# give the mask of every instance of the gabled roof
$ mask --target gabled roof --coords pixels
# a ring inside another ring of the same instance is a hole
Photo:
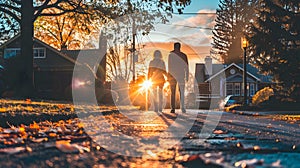
[[[237,65],[238,64],[233,63],[231,64],[225,68],[224,68],[207,79],[205,82],[207,82],[211,80],[222,73],[223,73],[228,69],[233,66],[234,66],[242,71],[244,71],[244,69]],[[247,75],[251,76],[252,77],[258,81],[261,81],[259,78],[252,74],[247,70]]]
[[[47,44],[40,40],[34,37],[33,36],[33,41],[38,43],[48,49],[54,52],[59,56],[60,56],[65,59],[75,64],[77,64],[76,60],[70,57],[56,49]],[[21,34],[20,33],[18,34],[7,41],[0,46],[0,48],[6,47],[5,46],[19,38],[20,38]]]
[[[75,64],[76,64],[76,60],[73,59],[69,57],[65,54],[54,48],[40,40],[34,37],[33,39],[36,43],[37,42],[50,50],[54,52],[65,59]]]
[[[1,45],[0,44],[0,48],[2,48],[8,44],[12,42],[21,36],[21,35],[19,32],[18,34],[8,40]]]
[[[226,77],[226,82],[239,82],[243,80],[243,75],[240,74],[236,74],[231,76],[227,78]],[[252,79],[254,78],[247,77],[247,81],[250,82],[254,82],[256,81]]]
[[[259,72],[259,69],[249,64],[247,64],[247,71],[255,76],[261,80],[261,82],[268,83],[272,82],[272,76],[268,75],[264,75]],[[243,68],[243,64],[236,64],[240,67]]]

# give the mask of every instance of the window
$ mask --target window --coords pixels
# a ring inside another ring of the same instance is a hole
[[[18,55],[20,55],[20,50],[21,52],[20,48],[6,48],[4,51],[4,59],[8,59],[12,57],[14,57]]]
[[[250,89],[249,90],[250,96],[253,96],[255,93],[255,84],[253,83],[250,84]]]
[[[240,83],[234,83],[234,95],[240,95]]]
[[[233,93],[233,83],[226,83],[226,94],[228,95],[232,95]]]
[[[44,48],[34,48],[33,54],[34,56],[34,58],[46,58],[46,49]]]
[[[241,94],[241,83],[226,83],[226,93],[227,95],[231,95],[240,96]]]
[[[8,59],[12,57],[14,57],[21,54],[21,49],[19,48],[6,48],[4,51],[4,59]],[[34,58],[46,58],[46,49],[44,48],[34,48],[33,53]]]

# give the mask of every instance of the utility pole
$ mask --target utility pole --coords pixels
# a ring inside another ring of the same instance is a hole
[[[133,38],[132,45],[132,59],[133,71],[132,69],[133,73],[133,81],[134,83],[136,78],[135,73],[135,60],[136,62],[135,58],[136,60],[135,51],[136,51],[135,44],[135,38],[136,34],[135,29],[135,21],[133,17],[132,33],[132,40]]]
[[[136,78],[135,73],[136,69],[135,71],[135,65],[136,59],[135,50],[136,52],[135,44],[136,28],[134,16],[132,18],[132,46],[130,52],[131,50],[132,58],[132,71],[133,75],[132,82],[136,83],[135,82]],[[130,1],[131,0],[127,0],[128,8],[128,12],[129,10],[132,14],[133,12],[133,7]]]

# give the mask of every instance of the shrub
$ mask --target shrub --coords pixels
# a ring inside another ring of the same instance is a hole
[[[253,105],[257,105],[265,101],[269,100],[270,96],[273,96],[274,94],[274,93],[273,89],[269,87],[266,87],[262,89],[257,92],[252,98],[252,103]]]

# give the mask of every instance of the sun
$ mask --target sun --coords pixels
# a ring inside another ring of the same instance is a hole
[[[140,84],[141,87],[140,90],[145,91],[149,90],[152,86],[152,84],[153,84],[151,80],[144,80],[143,83]]]

